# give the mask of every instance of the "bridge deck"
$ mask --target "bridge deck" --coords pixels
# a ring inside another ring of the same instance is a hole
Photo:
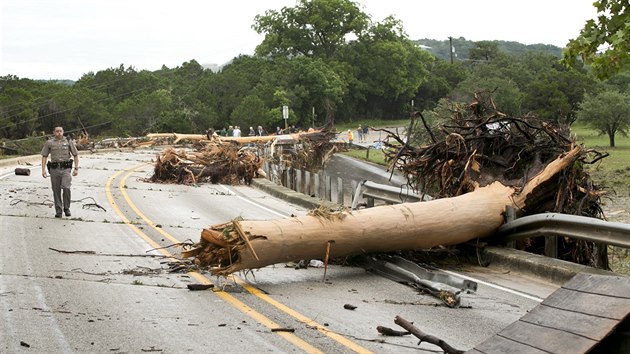
[[[577,275],[546,299],[542,303],[520,319],[466,353],[509,353],[513,354],[524,353],[585,353],[593,349],[608,336],[623,322],[623,328],[630,327],[630,277],[597,275],[582,273]],[[621,341],[630,341],[622,336]]]

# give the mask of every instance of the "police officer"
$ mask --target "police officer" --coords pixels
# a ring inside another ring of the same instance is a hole
[[[44,145],[41,152],[42,158],[42,177],[47,178],[48,176],[46,170],[47,167],[50,174],[53,193],[55,210],[56,212],[55,217],[59,218],[62,217],[62,210],[67,217],[71,216],[70,208],[71,198],[71,184],[72,176],[78,176],[79,161],[78,152],[73,140],[67,138],[63,136],[64,131],[61,126],[56,126],[53,131],[53,138],[48,140]],[[50,160],[47,164],[47,159],[50,154]]]

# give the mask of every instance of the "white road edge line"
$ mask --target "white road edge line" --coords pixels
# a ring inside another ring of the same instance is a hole
[[[238,195],[236,193],[226,186],[221,184],[222,189],[223,188],[232,194],[233,194],[238,198],[249,203],[258,207],[271,213],[285,218],[289,216],[287,214],[283,214],[276,211],[268,208],[259,203]]]
[[[0,176],[0,179],[3,179],[13,175],[15,175],[15,171],[7,173],[4,175]],[[27,168],[31,170],[39,167],[40,166],[31,166],[33,167],[29,167]]]
[[[481,284],[519,296],[538,302],[541,302],[545,299],[535,296],[531,295],[511,289],[487,282],[468,276],[454,272],[446,270],[440,270],[446,273],[451,275],[460,277],[469,280],[477,282],[479,284]]]

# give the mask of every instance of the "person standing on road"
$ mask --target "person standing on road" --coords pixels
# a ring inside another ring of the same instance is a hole
[[[351,130],[349,129],[348,128],[347,135],[348,143],[350,146],[353,145],[353,134]]]
[[[71,216],[70,208],[71,198],[71,186],[72,176],[77,176],[79,165],[79,158],[77,149],[73,140],[63,136],[64,131],[61,126],[56,126],[53,130],[53,138],[46,141],[41,151],[42,159],[42,177],[48,178],[46,167],[50,174],[53,193],[55,210],[56,212],[55,217],[59,218],[62,217],[62,210],[67,217]],[[50,161],[47,160],[50,154]],[[74,161],[74,169],[72,167]]]
[[[363,130],[361,125],[359,125],[357,131],[360,144],[361,143],[365,142],[364,141],[363,136]]]

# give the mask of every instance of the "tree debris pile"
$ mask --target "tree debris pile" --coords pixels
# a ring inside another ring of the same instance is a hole
[[[422,120],[413,127],[420,130],[414,136],[423,136],[430,144],[418,147],[409,144],[401,137],[390,132],[385,151],[391,168],[400,169],[407,177],[410,185],[414,188],[437,198],[449,198],[473,191],[496,181],[520,191],[527,182],[542,171],[544,167],[576,145],[574,138],[570,137],[568,129],[559,128],[534,116],[510,117],[496,110],[490,94],[477,94],[470,106],[451,106],[451,116],[432,129],[421,114],[416,114]],[[592,164],[607,156],[594,150],[582,149],[575,161],[553,179],[537,188],[518,212],[520,216],[552,212],[602,218],[603,213],[600,207],[600,198],[604,192],[594,185],[584,168],[584,164]],[[586,264],[592,262],[592,245],[588,247],[586,241],[573,241],[564,239],[563,258]]]
[[[278,164],[284,167],[288,167],[315,172],[322,168],[335,152],[339,149],[338,145],[331,141],[335,136],[336,132],[326,129],[299,133],[299,141],[294,144],[283,144],[279,154],[269,154],[268,161],[272,163]],[[280,140],[273,143],[270,147],[273,151],[281,141]]]
[[[203,182],[220,183],[234,185],[245,183],[250,184],[253,178],[257,176],[262,166],[263,160],[252,152],[232,144],[208,144],[199,150],[194,152],[178,151],[173,148],[166,148],[156,159],[153,176],[148,179],[152,182],[187,184],[194,184]]]

